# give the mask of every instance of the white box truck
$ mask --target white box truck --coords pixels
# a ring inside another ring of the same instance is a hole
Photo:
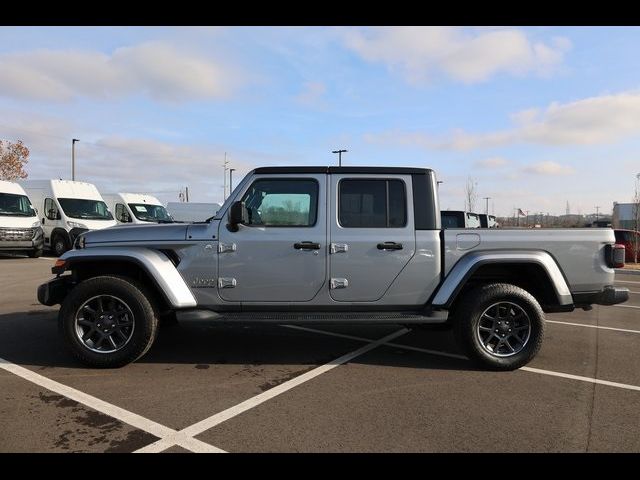
[[[220,204],[216,203],[183,202],[182,202],[169,202],[167,205],[167,209],[172,218],[177,222],[202,222],[214,216],[220,207]]]
[[[38,257],[42,254],[44,237],[42,228],[37,213],[23,188],[16,182],[0,181],[0,252],[25,253],[32,257]]]
[[[89,230],[97,230],[113,226],[117,224],[96,187],[91,183],[65,180],[26,180],[20,182],[33,204],[38,210],[44,233],[44,242],[45,248],[50,248],[58,256],[70,249],[78,235]]]
[[[161,223],[172,223],[173,219],[162,204],[158,199],[150,195],[134,193],[111,193],[102,195],[109,209],[112,213],[119,224],[138,224]]]

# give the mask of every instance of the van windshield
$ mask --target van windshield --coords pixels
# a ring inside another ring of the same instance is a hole
[[[162,205],[136,204],[130,203],[129,206],[136,218],[142,221],[146,221],[162,223],[172,223],[173,221],[172,217],[168,214],[167,210]]]
[[[19,216],[32,217],[36,215],[27,196],[18,194],[2,193],[0,191],[0,216]]]
[[[112,220],[113,218],[106,205],[103,201],[82,199],[62,198],[58,198],[61,208],[68,217],[75,218],[95,220]]]

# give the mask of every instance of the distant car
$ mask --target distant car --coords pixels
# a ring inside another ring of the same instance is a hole
[[[481,228],[481,223],[480,216],[476,213],[461,211],[448,211],[441,211],[441,225],[443,229],[452,228]]]
[[[634,243],[638,245],[638,249],[640,250],[640,232],[632,230],[622,229],[614,229],[616,244],[625,245],[625,262],[635,262],[635,256]],[[634,236],[637,237],[637,242],[634,242]],[[638,251],[638,256],[640,259],[640,251]]]
[[[480,224],[481,224],[481,228],[497,228],[498,226],[497,219],[496,221],[496,216],[492,215],[484,214],[479,214]]]

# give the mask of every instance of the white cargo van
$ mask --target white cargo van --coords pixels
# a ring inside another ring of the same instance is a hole
[[[202,222],[214,216],[220,207],[220,204],[216,203],[181,202],[169,202],[167,205],[167,209],[172,218],[177,222]]]
[[[96,187],[91,183],[65,180],[27,180],[20,183],[38,210],[44,233],[44,246],[53,250],[55,254],[60,255],[71,248],[76,237],[80,234],[89,230],[97,230],[117,225]]]
[[[131,193],[114,193],[110,194],[102,194],[104,200],[118,223],[119,224],[138,224],[161,223],[172,223],[173,220],[159,200],[151,195]]]
[[[36,212],[23,188],[17,183],[6,181],[0,181],[0,252],[16,252],[25,253],[32,257],[38,257],[42,254],[44,237],[42,228]]]

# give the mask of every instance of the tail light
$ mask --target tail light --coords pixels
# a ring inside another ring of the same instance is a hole
[[[605,246],[605,256],[607,264],[611,268],[620,268],[624,267],[625,263],[625,246],[621,244],[609,244]]]

